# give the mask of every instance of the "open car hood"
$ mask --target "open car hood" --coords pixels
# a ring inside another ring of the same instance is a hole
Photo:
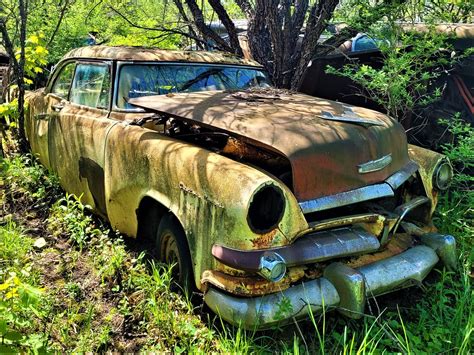
[[[206,127],[210,126],[235,136],[243,137],[249,142],[277,152],[288,158],[292,166],[294,194],[300,202],[351,190],[383,181],[409,163],[406,136],[402,126],[389,117],[378,112],[292,92],[279,90],[271,90],[266,92],[250,91],[231,92],[223,91],[212,91],[151,96],[130,99],[129,103],[148,110],[195,122],[199,125]]]

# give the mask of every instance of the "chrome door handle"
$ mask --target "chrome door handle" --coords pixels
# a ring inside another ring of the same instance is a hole
[[[55,104],[51,106],[53,110],[57,112],[61,111],[64,107],[64,104],[60,103],[59,104]]]

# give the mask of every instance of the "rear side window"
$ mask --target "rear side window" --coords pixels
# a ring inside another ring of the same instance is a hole
[[[110,101],[110,73],[109,66],[105,64],[89,64],[78,64],[76,69],[74,78],[71,89],[70,98],[70,102],[95,108],[107,109]]]
[[[75,63],[72,62],[65,65],[61,70],[53,85],[51,92],[52,93],[62,98],[66,99],[68,95],[74,73]]]

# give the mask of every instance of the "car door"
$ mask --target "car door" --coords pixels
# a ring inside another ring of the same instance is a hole
[[[89,205],[100,214],[106,216],[104,188],[104,172],[103,167],[105,143],[107,132],[118,122],[108,118],[110,108],[111,86],[111,63],[99,61],[77,61],[74,76],[69,92],[68,99],[63,100],[56,108],[60,114],[51,117],[49,125],[50,133],[49,155],[51,165],[58,175],[62,186],[69,192],[81,197],[83,203]]]
[[[49,144],[50,138],[49,125],[52,118],[59,115],[63,103],[62,102],[67,99],[74,73],[75,65],[74,60],[69,62],[61,63],[52,74],[52,78],[50,84],[42,91],[33,94],[29,102],[29,106],[31,114],[27,116],[25,123],[28,139],[33,153],[38,156],[43,165],[50,169],[52,168],[50,163],[49,152]]]

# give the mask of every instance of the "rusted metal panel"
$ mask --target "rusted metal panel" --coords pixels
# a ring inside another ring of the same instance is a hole
[[[286,289],[293,283],[297,282],[305,276],[305,272],[303,267],[294,267],[289,269],[287,273],[283,279],[277,282],[270,282],[256,275],[242,276],[232,276],[219,271],[208,270],[204,272],[201,279],[203,284],[211,284],[219,288],[237,295],[247,297],[252,297],[281,291]]]
[[[325,120],[320,114],[325,111],[339,115],[344,114],[345,106],[335,102],[285,91],[278,91],[270,95],[256,92],[256,99],[242,98],[239,93],[214,91],[208,92],[173,94],[143,97],[129,100],[135,105],[231,133],[284,155],[290,160],[293,172],[293,190],[298,200],[303,201],[348,191],[383,181],[409,163],[405,134],[401,125],[383,114],[366,109],[354,108],[354,114],[377,122],[382,125],[366,127],[353,123]],[[393,157],[391,164],[377,171],[364,174],[358,173],[358,166],[389,154]]]
[[[334,218],[309,223],[309,229],[302,231],[298,234],[298,238],[310,233],[333,228],[339,228],[350,225],[359,225],[376,237],[380,235],[388,218],[379,214],[371,213],[367,213],[365,214],[360,214]]]

